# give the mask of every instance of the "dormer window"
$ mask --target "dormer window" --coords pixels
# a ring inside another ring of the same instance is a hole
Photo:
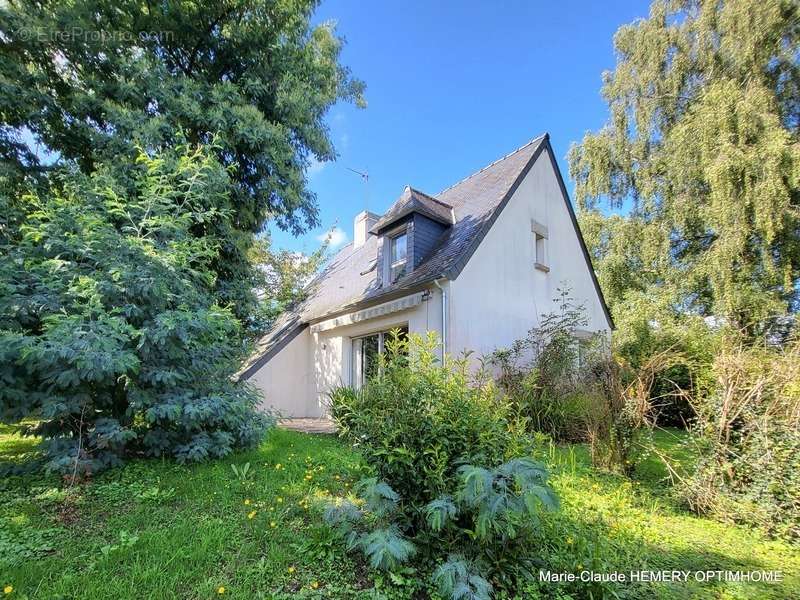
[[[377,254],[376,261],[379,266],[376,280],[379,287],[390,286],[411,273],[425,260],[429,257],[442,238],[443,232],[455,223],[455,214],[452,207],[435,198],[406,186],[401,196],[389,210],[370,229],[368,233],[377,236]]]
[[[390,281],[394,282],[405,272],[407,261],[407,234],[404,232],[395,236],[390,239]]]

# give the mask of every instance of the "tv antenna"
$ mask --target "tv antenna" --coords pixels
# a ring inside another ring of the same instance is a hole
[[[369,192],[368,185],[369,179],[369,175],[367,171],[360,171],[349,167],[345,167],[350,171],[360,176],[364,185],[365,202],[364,209],[366,211],[368,211]]]

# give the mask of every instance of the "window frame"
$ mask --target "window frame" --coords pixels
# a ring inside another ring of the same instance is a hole
[[[537,270],[547,273],[550,271],[548,254],[549,250],[549,239],[548,228],[543,224],[532,219],[531,224],[531,230],[533,234],[533,244],[534,266]]]
[[[384,277],[384,285],[392,285],[403,273],[404,268],[407,271],[410,260],[410,229],[407,223],[385,234],[383,267]],[[397,261],[393,260],[397,240],[402,237],[405,237],[405,258]]]
[[[407,336],[410,332],[408,322],[401,322],[388,328],[357,335],[351,336],[350,361],[350,386],[355,389],[361,389],[366,382],[364,376],[364,366],[362,361],[359,365],[357,355],[357,344],[363,344],[364,339],[377,336],[378,338],[378,355],[385,353],[385,342],[387,337],[393,330],[397,329],[404,330]],[[363,362],[363,346],[361,350],[360,357]]]

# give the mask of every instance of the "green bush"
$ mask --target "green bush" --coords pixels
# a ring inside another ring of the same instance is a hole
[[[547,485],[547,473],[541,465],[524,457],[530,454],[534,444],[525,432],[527,423],[487,377],[470,378],[466,359],[440,364],[436,356],[437,339],[432,335],[426,339],[413,335],[405,340],[395,336],[389,341],[376,376],[360,390],[341,388],[331,393],[331,411],[342,435],[359,448],[378,477],[364,481],[359,488],[361,503],[331,506],[326,517],[346,539],[350,549],[361,549],[376,568],[395,569],[415,555],[427,564],[442,561],[433,578],[441,593],[456,598],[486,598],[493,588],[514,589],[520,579],[528,577],[536,551],[533,536],[540,510],[556,507],[555,495]]]
[[[527,418],[531,429],[547,434],[557,441],[575,442],[588,440],[598,413],[611,412],[604,406],[614,392],[612,378],[616,376],[610,363],[610,351],[606,337],[600,333],[578,337],[578,332],[589,324],[583,306],[575,305],[567,290],[559,290],[559,296],[554,300],[558,305],[557,311],[540,316],[540,323],[508,348],[499,349],[489,356],[489,363],[497,369],[499,384],[522,414]]]
[[[489,380],[472,385],[466,360],[449,359],[446,366],[441,365],[436,355],[437,338],[432,334],[426,339],[411,335],[408,339],[395,338],[387,342],[387,351],[383,357],[379,375],[361,389],[339,388],[330,394],[331,413],[341,433],[356,444],[376,471],[379,478],[388,482],[407,501],[418,504],[453,488],[458,467],[466,463],[495,466],[509,458],[527,453],[529,442],[524,425],[512,406]]]
[[[694,397],[693,404],[697,417],[691,433],[695,453],[701,457],[690,476],[678,482],[677,494],[694,510],[758,526],[774,534],[800,541],[800,340],[795,339],[780,347],[759,346],[728,341],[712,362],[717,388],[711,393]]]
[[[44,437],[48,469],[79,476],[116,464],[129,453],[176,457],[180,461],[196,461],[229,453],[233,448],[257,443],[269,421],[254,409],[259,398],[253,391],[231,380],[244,350],[240,325],[230,308],[217,304],[213,264],[219,257],[221,239],[213,232],[226,230],[230,220],[227,171],[204,149],[183,149],[153,158],[142,153],[123,184],[102,168],[91,178],[70,175],[58,184],[21,199],[0,198],[0,206],[11,203],[19,213],[19,226],[0,238],[0,377],[0,420],[13,423],[30,416],[41,421],[31,432]]]

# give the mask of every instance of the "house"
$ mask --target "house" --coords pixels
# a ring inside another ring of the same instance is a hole
[[[258,350],[241,374],[264,393],[264,407],[274,407],[287,417],[324,417],[328,390],[340,384],[360,386],[373,369],[387,333],[394,327],[417,333],[437,331],[442,341],[442,351],[453,356],[472,349],[478,356],[509,345],[537,324],[540,315],[551,311],[558,287],[568,286],[574,298],[585,305],[591,331],[611,331],[612,324],[551,147],[547,133],[433,196],[407,186],[383,217],[366,211],[355,216],[353,242],[340,250],[319,276],[309,284],[307,298],[293,311],[282,316],[271,331],[259,341]]]

